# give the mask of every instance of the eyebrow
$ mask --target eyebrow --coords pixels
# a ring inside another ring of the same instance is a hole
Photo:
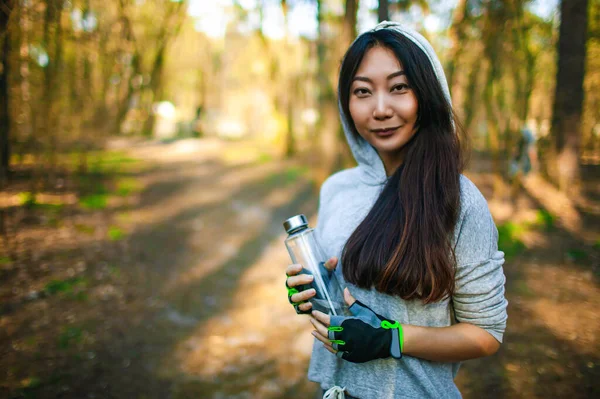
[[[400,70],[389,75],[389,76],[385,79],[390,80],[398,76],[405,75],[407,74],[402,70]],[[372,80],[367,77],[361,76],[355,76],[353,80],[353,81],[357,80],[359,81],[363,81],[367,82],[372,83]]]

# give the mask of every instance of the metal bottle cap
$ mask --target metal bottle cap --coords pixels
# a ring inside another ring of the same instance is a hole
[[[308,227],[308,221],[305,215],[304,214],[300,214],[292,217],[286,220],[283,224],[284,228],[288,234],[290,234],[300,229]]]

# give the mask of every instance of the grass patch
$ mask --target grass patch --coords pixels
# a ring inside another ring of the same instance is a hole
[[[53,280],[46,284],[44,290],[48,295],[63,294],[69,294],[76,297],[77,293],[73,294],[76,288],[83,288],[87,286],[87,280],[81,277],[76,277],[63,280]]]
[[[17,195],[18,199],[18,204],[19,206],[23,206],[28,208],[32,208],[37,203],[36,198],[36,196],[31,192],[22,192]]]
[[[505,254],[506,259],[511,258],[521,253],[526,247],[519,237],[525,230],[523,226],[510,222],[508,222],[498,226],[499,241],[498,246]]]
[[[293,166],[286,169],[285,171],[272,174],[267,178],[267,184],[277,186],[281,185],[285,185],[293,183],[299,180],[299,179],[308,175],[310,171],[308,167],[301,167]]]
[[[78,174],[77,177],[78,186],[81,191],[82,192],[88,195],[98,194],[108,194],[108,191],[104,183],[104,178],[102,175],[88,174]]]
[[[107,194],[93,194],[91,195],[84,196],[80,198],[79,203],[81,207],[87,210],[96,210],[105,209],[107,205]]]
[[[127,223],[131,221],[132,220],[132,216],[130,213],[126,212],[121,212],[117,214],[116,214],[115,218],[117,222],[123,223]]]
[[[109,271],[110,275],[111,275],[117,279],[119,279],[121,276],[121,271],[117,266],[111,265],[109,267]]]
[[[58,344],[59,348],[63,349],[67,349],[72,345],[81,343],[83,340],[83,329],[79,327],[64,327],[58,338]]]
[[[34,208],[42,211],[49,214],[54,215],[58,215],[63,209],[65,205],[63,204],[38,203],[34,204]]]
[[[120,178],[116,183],[116,187],[115,194],[119,196],[125,197],[133,193],[141,192],[143,186],[140,182],[135,179],[131,178]]]
[[[137,170],[141,161],[130,157],[125,152],[117,151],[108,151],[104,152],[94,152],[89,155],[89,171],[93,173],[109,174],[116,173],[125,173],[132,172]]]
[[[535,294],[531,289],[526,282],[527,281],[520,280],[516,280],[512,285],[512,287],[511,291],[520,296],[530,298],[535,296]]]
[[[116,241],[121,239],[124,238],[125,234],[120,228],[115,226],[111,226],[108,231],[108,236],[111,241]]]
[[[265,153],[261,153],[258,158],[257,161],[257,163],[261,164],[265,164],[273,161],[273,157],[271,154]]]

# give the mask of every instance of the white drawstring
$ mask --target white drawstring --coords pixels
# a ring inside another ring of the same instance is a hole
[[[325,392],[323,399],[345,399],[345,395],[344,390],[345,392],[345,387],[334,386]]]

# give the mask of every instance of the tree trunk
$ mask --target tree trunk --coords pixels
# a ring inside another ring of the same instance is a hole
[[[46,0],[46,11],[44,21],[44,44],[47,50],[49,58],[48,64],[44,70],[44,89],[42,103],[42,114],[41,129],[47,140],[48,171],[50,181],[54,181],[57,161],[57,149],[58,141],[57,122],[59,113],[55,111],[56,105],[56,93],[58,85],[58,73],[62,59],[62,32],[60,20],[63,4],[61,1]],[[55,46],[50,46],[52,42]]]
[[[316,179],[319,184],[323,182],[333,171],[339,154],[338,137],[337,133],[339,128],[338,119],[338,113],[335,98],[335,94],[330,76],[330,70],[331,58],[336,57],[331,53],[333,49],[327,49],[327,42],[323,7],[324,0],[317,0],[318,41],[317,46],[318,64],[317,77],[319,90],[318,101],[319,116],[317,127],[321,138],[313,143],[320,146],[313,154],[320,154],[320,159],[314,161],[319,165]]]
[[[449,33],[449,35],[452,41],[452,45],[448,59],[447,70],[447,81],[451,92],[454,85],[454,74],[460,58],[466,46],[465,40],[466,38],[466,25],[469,17],[468,13],[467,0],[460,0],[455,9],[451,27]]]
[[[378,21],[380,22],[389,20],[389,0],[379,0],[378,13]]]
[[[163,22],[163,27],[157,37],[158,47],[151,70],[148,100],[148,116],[145,121],[142,130],[142,134],[152,136],[156,119],[152,109],[153,105],[156,100],[163,101],[163,73],[165,62],[166,51],[170,40],[174,39],[179,33],[186,15],[181,13],[183,2],[174,6],[166,16]]]
[[[561,5],[561,19],[558,48],[558,63],[552,125],[552,133],[555,141],[556,161],[557,170],[555,176],[560,189],[565,192],[577,189],[579,178],[579,157],[584,93],[583,86],[585,67],[587,26],[588,0],[562,0]]]
[[[345,4],[344,25],[344,30],[346,37],[348,41],[348,45],[355,39],[357,35],[357,31],[356,27],[357,23],[357,13],[359,4],[359,0],[346,0]]]
[[[0,34],[0,188],[6,186],[10,177],[10,144],[9,140],[10,134],[10,117],[9,104],[10,94],[9,87],[10,59],[11,47],[9,29],[9,22],[10,12],[14,6],[12,0],[0,0]]]
[[[149,106],[149,113],[144,123],[142,131],[143,135],[152,136],[156,119],[153,110],[153,105],[156,100],[160,101],[163,100],[162,95],[162,77],[164,65],[164,60],[166,49],[166,39],[162,46],[159,48],[155,57],[152,69],[150,81]]]

